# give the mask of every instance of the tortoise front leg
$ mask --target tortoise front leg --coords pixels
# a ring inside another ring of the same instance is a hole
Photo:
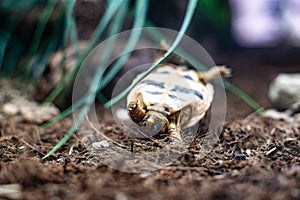
[[[138,95],[137,95],[136,99],[129,102],[128,107],[128,114],[132,120],[136,123],[140,123],[145,116],[146,115],[146,111],[145,106],[143,102],[142,96],[140,94]]]
[[[170,139],[173,141],[177,141],[181,142],[183,141],[180,133],[181,129],[180,118],[180,111],[176,113],[175,113],[170,116],[169,123],[168,131]]]

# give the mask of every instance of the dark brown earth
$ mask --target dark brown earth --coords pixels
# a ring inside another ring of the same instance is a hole
[[[149,173],[127,173],[110,168],[91,155],[86,149],[82,142],[80,137],[76,134],[52,156],[42,159],[63,137],[74,122],[71,116],[44,130],[18,116],[10,116],[3,113],[2,106],[6,100],[0,95],[0,199],[81,199],[113,199],[117,200],[138,199],[242,199],[252,200],[261,199],[267,200],[272,199],[281,200],[300,199],[300,122],[289,123],[264,117],[254,114],[252,109],[241,100],[227,91],[227,110],[226,123],[216,145],[209,154],[202,151],[201,139],[197,140],[177,161],[165,168]],[[199,11],[191,26],[189,34],[198,41],[202,41],[205,49],[210,53],[217,64],[226,64],[233,68],[233,77],[229,80],[250,96],[265,108],[272,107],[267,98],[267,91],[270,81],[280,72],[299,72],[299,49],[294,50],[285,47],[274,49],[235,49],[231,46],[225,46],[233,42],[228,37],[231,33],[214,27]],[[179,30],[186,8],[185,1],[150,1],[149,18],[158,26]],[[88,39],[101,16],[105,8],[102,1],[79,0],[76,8],[79,39]],[[27,23],[23,23],[16,35],[29,43],[34,35],[34,25],[40,19],[38,14],[33,20],[29,18]],[[123,136],[121,131],[109,120],[103,120],[105,133],[113,139],[130,147],[130,143]],[[124,29],[131,28],[129,19],[124,25]],[[199,32],[204,32],[204,36],[198,37]],[[39,91],[41,95],[50,91]],[[222,42],[220,49],[216,47]],[[135,63],[141,62],[139,57]],[[0,94],[3,88],[0,84]],[[33,16],[37,12],[30,12]],[[216,42],[213,37],[219,38]],[[45,90],[50,88],[40,88]]]
[[[231,94],[227,92],[227,113],[226,124],[218,141],[211,153],[204,154],[201,150],[201,143],[194,143],[174,164],[159,170],[150,173],[134,174],[122,172],[108,167],[92,156],[85,148],[76,134],[52,156],[43,160],[42,158],[67,132],[73,122],[72,117],[67,118],[45,130],[39,129],[37,125],[25,121],[16,116],[9,116],[1,113],[0,126],[0,187],[6,184],[18,184],[13,192],[16,199],[114,199],[118,200],[133,199],[269,199],[300,199],[300,122],[290,123],[263,117],[256,114],[244,103]],[[246,92],[266,108],[271,106],[266,96],[269,81],[280,71],[297,71],[297,67],[290,66],[282,68],[269,64],[242,61],[239,56],[227,63],[233,67],[234,75],[230,81]],[[120,132],[110,121],[106,126],[106,133],[111,136],[117,135],[113,139],[120,140]],[[4,194],[0,188],[0,198],[9,198]],[[253,71],[252,64],[260,65]],[[218,61],[223,63],[222,57],[218,57]]]

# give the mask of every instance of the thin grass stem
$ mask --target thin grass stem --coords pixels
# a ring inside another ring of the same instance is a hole
[[[148,6],[149,2],[148,0],[145,0],[141,1],[137,1],[135,11],[135,20],[133,25],[133,29],[129,37],[128,42],[125,48],[124,52],[129,52],[119,58],[116,63],[112,66],[111,70],[107,73],[99,85],[98,90],[99,91],[102,89],[113,79],[123,66],[130,56],[132,51],[137,43],[140,37],[142,31],[141,27],[145,26],[144,25],[147,14]]]
[[[27,78],[29,77],[30,69],[34,56],[35,55],[36,55],[38,48],[41,42],[42,36],[45,29],[46,25],[48,22],[57,2],[57,1],[50,0],[46,5],[46,6],[43,12],[42,13],[39,23],[34,35],[33,40],[29,49],[28,61],[25,65],[25,70],[26,68],[25,74],[25,78]]]
[[[84,60],[93,48],[99,39],[102,35],[109,22],[116,12],[124,2],[125,1],[119,0],[114,0],[114,3],[109,4],[107,10],[104,14],[90,41],[89,42],[88,46],[84,52],[85,53],[81,54],[77,60],[76,65],[71,71],[67,73],[65,77],[65,81],[61,81],[56,87],[48,96],[45,100],[45,102],[51,102],[64,90],[65,86],[65,82],[68,82],[75,76]]]
[[[69,107],[63,111],[58,115],[50,121],[46,123],[39,127],[43,129],[48,127],[64,118],[76,110],[81,106],[82,106],[85,101],[85,96],[78,100]],[[115,18],[112,24],[111,30],[110,31],[110,35],[115,35],[121,28],[125,13],[126,13],[128,6],[128,0],[124,0],[124,4],[120,9]],[[110,40],[108,45],[106,46],[112,47],[110,48],[109,48],[105,51],[105,55],[103,55],[104,58],[102,62],[101,61],[102,65],[98,67],[104,68],[106,63],[112,52],[112,48],[113,47],[115,42],[114,38],[111,40]],[[103,95],[99,94],[98,94],[103,101],[107,101],[107,100]]]
[[[116,103],[126,96],[137,84],[154,70],[157,68],[159,64],[163,62],[169,55],[171,55],[178,45],[183,37],[190,23],[196,7],[197,1],[198,0],[190,0],[188,4],[186,13],[185,17],[179,32],[177,36],[171,46],[165,54],[159,59],[146,71],[140,76],[133,81],[133,83],[122,92],[120,94],[113,98],[108,102],[103,105],[107,108],[109,108]]]
[[[108,44],[107,45],[107,49],[102,55],[100,59],[101,60],[100,64],[97,68],[92,81],[91,81],[89,89],[87,93],[82,99],[82,104],[81,109],[75,122],[71,129],[69,131],[63,138],[44,158],[45,158],[51,155],[65,143],[67,142],[72,135],[77,129],[83,121],[85,116],[86,116],[90,108],[90,107],[95,100],[95,98],[96,92],[98,87],[99,77],[102,77],[104,72],[106,68],[105,67],[107,63],[112,50],[112,45],[114,42],[114,40],[110,40]],[[123,3],[125,2],[126,4],[126,9],[127,7],[127,1],[122,1]],[[122,14],[122,16],[125,12],[125,10]],[[79,102],[78,105],[79,106],[81,102]],[[115,27],[116,29],[119,27]]]
[[[223,83],[216,81],[219,85],[224,86],[226,90],[227,90],[236,96],[241,99],[254,110],[260,114],[262,113],[264,109],[256,102],[249,96],[238,88],[226,80],[223,80]],[[184,50],[180,48],[177,49],[178,53],[186,60],[190,62],[195,64],[195,69],[200,70],[205,70],[208,68],[202,64],[196,59]],[[163,39],[164,40],[168,43],[170,43],[169,42],[159,30],[155,29],[151,29],[148,31],[151,31],[149,35],[154,41],[159,42]],[[150,26],[155,26],[148,19],[145,25]]]

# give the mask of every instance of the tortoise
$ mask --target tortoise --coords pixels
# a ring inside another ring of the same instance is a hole
[[[162,133],[168,133],[170,141],[183,141],[180,133],[181,129],[191,127],[193,126],[202,119],[203,119],[210,106],[213,99],[213,86],[208,83],[219,76],[226,77],[230,76],[231,70],[223,66],[217,66],[211,67],[207,72],[200,72],[196,70],[190,69],[186,66],[180,66],[167,63],[161,65],[138,84],[131,90],[127,97],[127,108],[128,114],[132,121],[141,126],[145,127],[156,135],[160,135]]]

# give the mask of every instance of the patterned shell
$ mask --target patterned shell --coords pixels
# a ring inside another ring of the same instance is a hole
[[[211,84],[207,84],[199,80],[198,72],[187,68],[188,67],[182,66],[162,65],[146,77],[134,88],[130,92],[127,97],[127,102],[131,101],[141,94],[142,99],[148,110],[155,110],[167,114],[168,116],[177,111],[181,111],[181,124],[182,128],[190,127],[194,125],[203,118],[206,112],[209,108],[211,104],[213,96],[213,88]]]

